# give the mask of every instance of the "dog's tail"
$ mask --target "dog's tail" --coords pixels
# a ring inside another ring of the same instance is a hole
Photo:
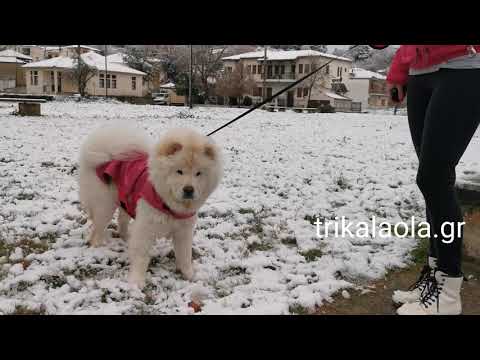
[[[151,140],[146,132],[134,127],[121,125],[123,126],[108,126],[98,129],[89,135],[82,146],[80,153],[80,167],[89,168],[95,168],[102,164],[112,160],[118,160],[131,159],[139,156],[143,156],[149,153],[151,146]]]

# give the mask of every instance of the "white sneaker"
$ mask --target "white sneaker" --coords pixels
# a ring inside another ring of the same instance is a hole
[[[406,303],[397,309],[397,314],[402,315],[460,315],[462,311],[461,298],[460,293],[463,280],[463,276],[457,277],[450,277],[439,270],[436,270],[434,276],[429,278],[429,279],[420,300],[414,303]]]
[[[398,290],[394,291],[392,298],[393,301],[398,304],[412,303],[417,301],[421,298],[421,294],[425,287],[429,276],[433,276],[435,271],[437,267],[437,259],[433,257],[428,257],[428,264],[424,266],[418,279],[413,285],[411,285],[407,291]]]

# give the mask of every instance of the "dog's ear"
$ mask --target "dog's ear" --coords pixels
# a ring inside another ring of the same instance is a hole
[[[215,160],[217,156],[217,152],[215,146],[211,144],[207,144],[204,149],[204,154],[209,158],[212,160]]]
[[[172,155],[181,150],[182,150],[183,146],[180,143],[176,142],[168,142],[159,146],[157,154],[160,156],[168,156]]]

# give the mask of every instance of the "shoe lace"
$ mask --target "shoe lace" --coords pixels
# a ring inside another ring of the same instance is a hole
[[[427,277],[426,285],[422,291],[419,301],[427,308],[435,302],[436,302],[437,306],[437,311],[439,311],[439,296],[442,289],[443,283],[439,284],[434,274]]]
[[[427,265],[425,265],[421,271],[420,275],[416,282],[409,287],[408,290],[411,291],[416,290],[414,289],[419,289],[423,290],[424,289],[431,271],[431,268]]]

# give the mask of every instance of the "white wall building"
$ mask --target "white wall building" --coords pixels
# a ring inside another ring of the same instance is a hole
[[[347,58],[311,50],[277,50],[267,49],[267,56],[266,60],[264,50],[240,54],[223,58],[223,71],[230,72],[239,68],[247,76],[251,76],[257,85],[252,94],[244,94],[253,97],[253,101],[261,101],[263,94],[263,84],[265,83],[267,97],[284,88],[296,80],[311,72],[314,66],[319,67],[332,60],[330,64],[320,71],[320,75],[310,94],[310,101],[330,101],[333,106],[335,102],[351,101],[348,97],[332,94],[331,87],[332,81],[341,81],[347,77],[352,67],[352,60]],[[308,107],[309,88],[307,80],[298,85],[293,89],[275,99],[275,104],[290,107]]]
[[[349,90],[348,95],[354,101],[362,103],[362,109],[366,110],[367,109],[385,108],[389,107],[389,99],[386,90],[386,78],[384,75],[374,72],[359,68],[352,68],[348,78],[346,81],[346,85]]]
[[[86,89],[87,94],[95,96],[101,96],[107,94],[109,96],[121,96],[140,97],[146,95],[146,84],[144,80],[145,73],[129,67],[121,63],[108,62],[105,69],[105,57],[94,52],[89,52],[81,55],[82,60],[87,64],[97,70],[97,73],[88,81]],[[72,77],[72,71],[75,66],[75,60],[70,57],[59,56],[44,60],[27,64],[22,67],[26,70],[26,81],[27,93],[38,94],[70,94],[78,92],[78,87]]]

